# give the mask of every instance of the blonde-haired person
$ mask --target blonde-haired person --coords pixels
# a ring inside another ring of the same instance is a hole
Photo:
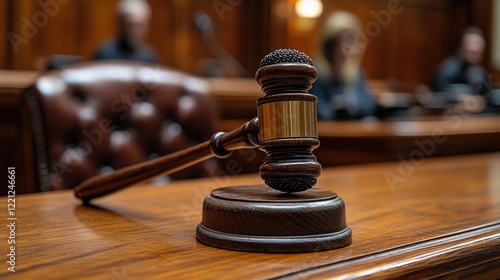
[[[121,0],[117,6],[117,12],[119,28],[119,33],[117,38],[106,42],[99,47],[95,54],[94,58],[98,60],[105,59],[111,59],[132,60],[155,63],[160,62],[156,51],[145,43],[144,39],[147,32],[151,13],[151,9],[149,3],[145,0]]]
[[[359,20],[354,15],[340,10],[329,15],[322,29],[318,53],[319,54],[315,64],[318,70],[318,78],[310,92],[318,97],[318,102],[317,108],[318,112],[318,118],[323,120],[340,119],[355,119],[374,118],[376,113],[376,105],[368,87],[362,70],[360,66],[364,48],[362,38],[357,36],[362,36]]]

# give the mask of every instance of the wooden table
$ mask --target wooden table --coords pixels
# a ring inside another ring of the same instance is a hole
[[[395,162],[325,169],[319,180],[318,187],[334,190],[345,200],[347,207],[347,221],[353,232],[353,243],[347,247],[331,251],[296,254],[270,254],[238,252],[212,248],[195,241],[195,229],[201,218],[201,202],[211,189],[225,186],[261,183],[258,175],[250,175],[182,181],[159,186],[137,186],[95,201],[92,207],[80,205],[71,191],[22,195],[17,196],[16,225],[16,273],[7,272],[7,264],[3,260],[0,278],[7,276],[17,279],[258,279],[266,278],[323,279],[327,277],[424,278],[445,275],[458,277],[475,276],[485,279],[500,277],[500,153],[427,159],[414,167],[413,173],[399,174],[401,163]],[[2,230],[2,255],[8,253],[6,230]],[[386,175],[392,172],[403,179],[392,184],[386,180]],[[6,223],[6,211],[2,210],[0,218]]]

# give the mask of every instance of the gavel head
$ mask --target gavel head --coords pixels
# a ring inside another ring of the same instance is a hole
[[[270,53],[262,59],[260,67],[256,73],[256,79],[266,95],[257,100],[257,104],[259,123],[259,148],[267,153],[263,164],[260,168],[260,176],[270,188],[289,193],[304,191],[311,188],[316,184],[317,178],[321,172],[321,167],[312,152],[319,144],[317,132],[316,97],[308,92],[317,76],[317,72],[311,59],[305,54],[296,50],[280,49]]]

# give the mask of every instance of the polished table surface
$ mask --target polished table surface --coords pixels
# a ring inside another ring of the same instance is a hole
[[[154,186],[137,186],[95,201],[93,206],[84,206],[68,191],[17,196],[16,225],[16,273],[7,272],[7,263],[0,272],[0,278],[7,276],[16,279],[224,279],[266,279],[270,278],[321,279],[328,277],[343,277],[424,278],[449,274],[455,277],[476,276],[483,278],[500,278],[500,153],[425,159],[419,162],[393,162],[324,169],[317,187],[331,189],[344,199],[347,209],[347,221],[353,232],[353,243],[347,247],[331,251],[294,254],[276,254],[248,253],[212,248],[196,242],[195,229],[200,220],[202,200],[212,189],[231,185],[260,184],[258,175],[235,176],[199,179]],[[5,221],[7,211],[1,211],[1,218]],[[7,250],[5,243],[1,248]],[[6,240],[5,230],[2,235]]]

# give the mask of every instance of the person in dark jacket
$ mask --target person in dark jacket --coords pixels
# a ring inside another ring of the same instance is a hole
[[[439,67],[435,75],[433,83],[433,87],[436,92],[443,92],[462,93],[486,95],[488,92],[489,85],[486,72],[480,64],[482,60],[485,47],[485,42],[482,31],[475,27],[468,27],[463,33],[460,38],[456,53],[444,61]]]
[[[96,52],[94,58],[97,60],[110,59],[131,60],[155,63],[159,62],[158,54],[154,49],[145,43],[144,38],[147,32],[151,10],[147,1],[143,0],[121,0],[118,5],[119,36],[115,39],[103,43]]]

